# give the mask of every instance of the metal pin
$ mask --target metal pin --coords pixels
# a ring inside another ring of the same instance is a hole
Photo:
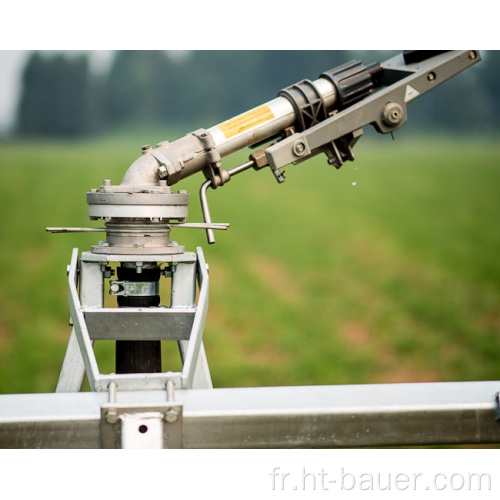
[[[173,381],[172,380],[168,380],[166,385],[167,393],[167,401],[170,402],[174,402],[175,398],[175,385]]]
[[[117,386],[116,382],[111,382],[108,387],[109,395],[109,403],[116,403],[117,390]]]

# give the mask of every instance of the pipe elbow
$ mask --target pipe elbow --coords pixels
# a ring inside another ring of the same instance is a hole
[[[144,155],[135,160],[130,166],[126,172],[122,180],[121,185],[131,186],[158,185],[159,180],[158,167],[158,161],[150,154],[144,154]]]

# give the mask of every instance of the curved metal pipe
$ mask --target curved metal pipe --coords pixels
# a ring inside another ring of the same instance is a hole
[[[126,172],[121,184],[137,186],[158,184],[160,177],[158,171],[159,166],[163,164],[177,173],[165,175],[168,185],[172,185],[180,180],[198,172],[211,163],[214,149],[220,159],[244,148],[275,136],[296,122],[297,118],[296,113],[291,103],[285,97],[281,96],[206,130],[198,130],[170,143],[166,141],[161,143],[155,148],[148,148],[144,150],[144,154],[133,163]],[[337,95],[334,85],[324,78],[320,78],[314,82],[327,110],[331,110],[336,103]],[[200,139],[202,135],[208,134],[213,140],[213,150],[207,150],[204,142]]]

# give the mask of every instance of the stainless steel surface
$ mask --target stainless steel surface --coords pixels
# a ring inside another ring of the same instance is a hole
[[[128,308],[83,309],[89,335],[92,340],[189,340],[195,314],[195,309],[141,308]]]
[[[500,423],[495,420],[495,396],[500,386],[500,381],[485,382],[287,387],[176,390],[175,401],[183,407],[183,447],[190,448],[259,448],[402,446],[476,444],[500,443]],[[100,448],[101,407],[109,406],[107,394],[95,393],[61,393],[0,396],[0,447],[5,448]],[[153,405],[165,405],[165,389],[155,391],[117,392],[117,404],[148,408]]]
[[[234,152],[243,148],[259,142],[275,135],[284,129],[294,124],[296,120],[296,115],[292,105],[285,97],[278,97],[262,105],[235,117],[224,123],[226,123],[234,121],[236,123],[244,121],[251,124],[251,120],[245,120],[245,116],[252,116],[259,109],[263,107],[268,107],[273,117],[261,123],[257,123],[253,126],[244,127],[244,130],[228,138],[223,132],[224,122],[215,126],[207,130],[212,134],[221,156],[226,156]],[[313,82],[316,86],[325,102],[327,109],[331,111],[336,101],[336,93],[335,88],[332,83],[322,77]]]
[[[114,280],[110,280],[110,294],[118,296],[154,296],[159,295],[159,282],[137,282]]]

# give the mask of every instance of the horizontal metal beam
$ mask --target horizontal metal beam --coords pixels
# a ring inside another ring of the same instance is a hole
[[[190,448],[264,448],[398,446],[500,443],[500,422],[495,420],[495,396],[500,388],[500,382],[464,382],[454,383],[283,387],[177,390],[175,400],[183,405],[183,447]],[[91,392],[18,395],[0,395],[0,448],[97,448],[101,447],[100,428],[100,407],[108,402],[108,393]],[[166,402],[166,393],[162,391],[117,392],[117,404],[151,405]]]
[[[84,314],[89,334],[91,340],[189,340],[194,319],[196,309],[140,308],[86,308],[82,310]]]

